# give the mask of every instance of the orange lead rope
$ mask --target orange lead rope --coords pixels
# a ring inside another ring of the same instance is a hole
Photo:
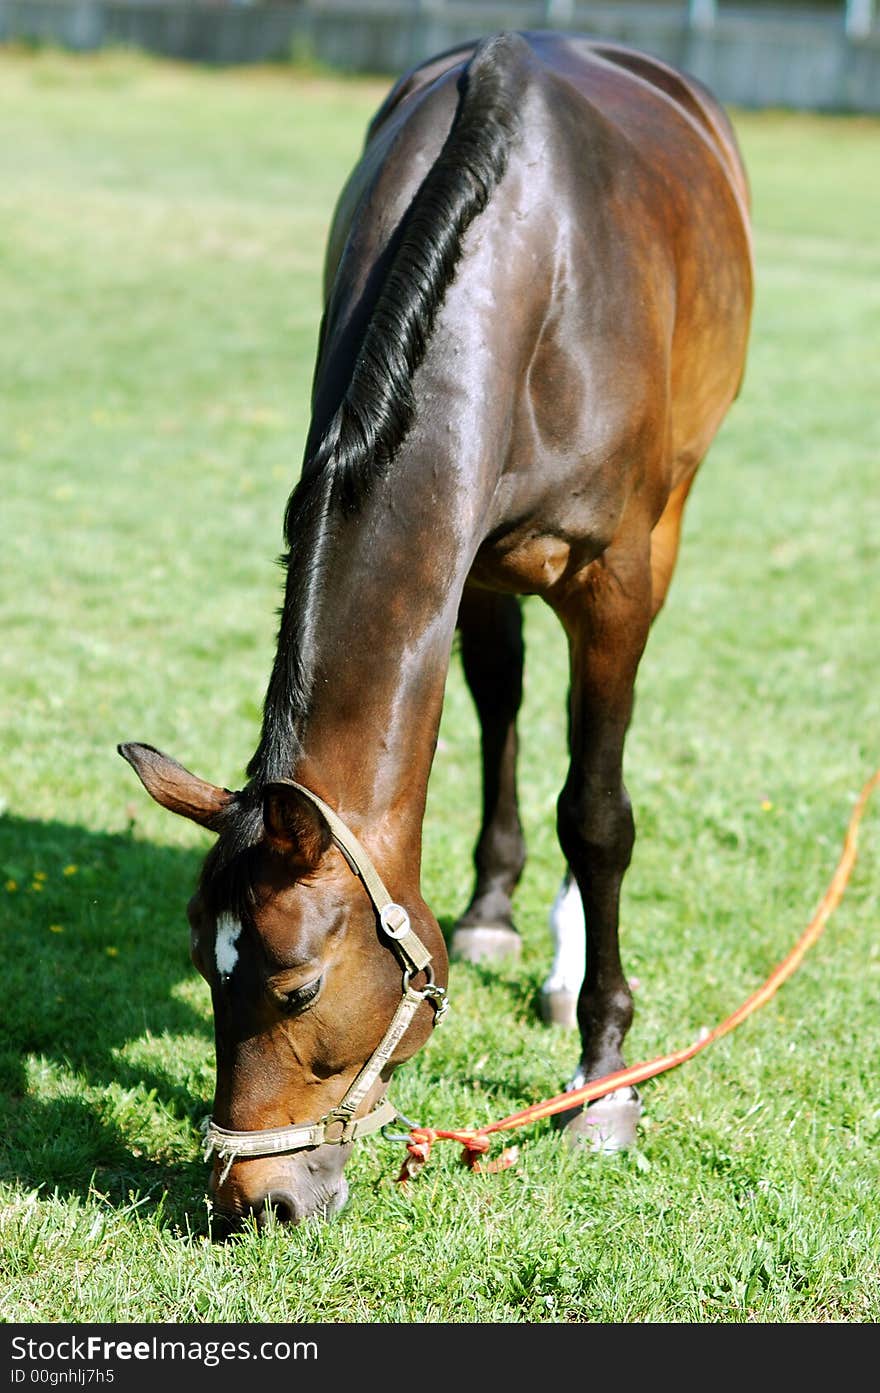
[[[464,1148],[463,1161],[473,1171],[497,1171],[512,1165],[517,1157],[517,1147],[507,1148],[496,1160],[481,1162],[480,1157],[488,1151],[492,1133],[514,1129],[593,1101],[619,1088],[633,1086],[682,1064],[732,1030],[768,1001],[797,968],[807,952],[819,938],[831,915],[842,899],[857,856],[858,828],[869,800],[880,779],[879,768],[865,784],[856,802],[846,833],[843,850],[829,885],[811,921],[793,948],[771,973],[763,984],[735,1011],[714,1028],[689,1045],[672,1053],[618,1071],[477,1129],[453,1130],[413,1127],[409,1133],[406,1157],[398,1180],[404,1182],[414,1176],[428,1160],[433,1142],[440,1140],[458,1141]]]

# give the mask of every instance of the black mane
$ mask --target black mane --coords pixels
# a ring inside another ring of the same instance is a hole
[[[423,358],[438,311],[455,274],[466,229],[484,208],[505,171],[522,91],[514,71],[526,44],[516,36],[503,33],[481,43],[459,78],[459,101],[450,131],[437,159],[423,181],[392,240],[388,268],[365,327],[343,397],[316,446],[308,445],[300,480],[289,499],[284,520],[286,582],[276,656],[265,701],[260,743],[247,772],[258,784],[289,773],[296,753],[297,727],[309,708],[314,652],[314,618],[326,544],[336,512],[357,510],[374,480],[388,468],[412,424],[416,408],[412,379]]]

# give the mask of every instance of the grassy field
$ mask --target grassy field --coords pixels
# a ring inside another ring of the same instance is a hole
[[[322,244],[334,200],[385,86],[283,71],[197,72],[123,55],[91,59],[7,52],[0,56],[0,238],[2,429],[0,876],[4,978],[0,1067],[0,1314],[5,1321],[650,1322],[876,1322],[880,1317],[880,814],[871,809],[847,897],[798,973],[756,1017],[693,1062],[644,1086],[645,1116],[637,1151],[601,1162],[569,1155],[547,1123],[523,1132],[519,1165],[498,1176],[470,1176],[442,1146],[407,1191],[395,1185],[401,1150],[379,1140],[361,1142],[349,1167],[353,1200],[338,1221],[211,1245],[196,1125],[211,1103],[213,1055],[209,993],[189,964],[183,910],[209,836],[153,806],[114,749],[120,739],[153,742],[211,780],[234,788],[253,749],[274,645],[283,505],[299,468],[317,328]],[[802,931],[831,875],[856,793],[880,760],[878,653],[880,201],[880,123],[789,114],[735,114],[754,189],[759,294],[747,381],[692,494],[678,574],[642,666],[626,764],[639,835],[622,907],[625,968],[638,982],[628,1057],[633,1062],[686,1043],[753,991]],[[540,1025],[535,1002],[550,961],[546,916],[561,870],[553,809],[564,771],[565,648],[552,615],[530,601],[521,783],[530,859],[516,902],[526,950],[520,967],[496,976],[456,964],[449,1022],[398,1076],[393,1096],[406,1114],[442,1127],[486,1122],[558,1091],[577,1062],[576,1036]],[[476,722],[454,662],[424,829],[426,895],[447,927],[466,902],[478,806]]]

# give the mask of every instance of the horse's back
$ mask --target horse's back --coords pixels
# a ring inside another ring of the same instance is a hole
[[[488,584],[542,590],[559,567],[544,563],[549,536],[564,571],[601,553],[638,493],[647,519],[657,522],[671,493],[694,473],[740,385],[753,295],[747,183],[732,128],[721,106],[700,83],[633,49],[585,37],[538,31],[506,35],[436,57],[402,77],[371,122],[362,158],[340,202],[328,255],[329,327],[338,340],[369,297],[374,270],[393,250],[395,230],[418,200],[420,186],[447,143],[466,92],[492,82],[512,92],[518,126],[502,181],[464,239],[454,278],[448,286],[421,372],[422,399],[440,401],[454,389],[460,421],[479,420],[480,447],[462,427],[435,416],[444,437],[425,442],[430,453],[444,454],[457,437],[477,458],[494,457],[503,477],[482,517],[488,535],[474,569]],[[491,384],[475,380],[483,369],[492,373]]]
[[[619,283],[650,297],[652,279],[660,302],[673,296],[680,329],[699,336],[706,325],[687,322],[687,304],[701,307],[731,341],[731,356],[742,355],[751,303],[752,271],[748,184],[733,128],[723,108],[702,84],[653,57],[622,44],[552,31],[528,31],[504,36],[509,42],[497,46],[498,58],[519,85],[521,130],[507,188],[493,197],[494,218],[502,237],[532,221],[528,247],[545,266],[565,224],[582,226],[584,284],[576,286],[591,332],[596,331],[597,290]],[[396,83],[371,123],[361,163],[341,204],[327,281],[332,281],[355,210],[376,227],[375,256],[414,197],[424,173],[440,152],[455,115],[459,80],[476,51],[471,45],[450,50],[411,70]]]
[[[625,44],[574,34],[567,35],[552,31],[522,31],[515,36],[528,49],[533,65],[533,78],[551,83],[561,78],[577,90],[594,108],[605,108],[613,118],[619,119],[623,130],[636,118],[650,112],[657,124],[662,126],[661,105],[687,119],[714,148],[747,209],[749,199],[747,181],[732,124],[716,97],[697,78],[673,68],[660,59]],[[367,147],[405,106],[451,72],[463,70],[475,51],[475,43],[455,47],[410,69],[395,84],[369,125]]]

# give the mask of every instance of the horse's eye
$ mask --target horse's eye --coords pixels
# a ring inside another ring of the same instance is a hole
[[[277,994],[282,1011],[286,1014],[293,1014],[302,1010],[316,998],[322,985],[323,978],[320,976],[312,982],[299,987],[292,991]]]

